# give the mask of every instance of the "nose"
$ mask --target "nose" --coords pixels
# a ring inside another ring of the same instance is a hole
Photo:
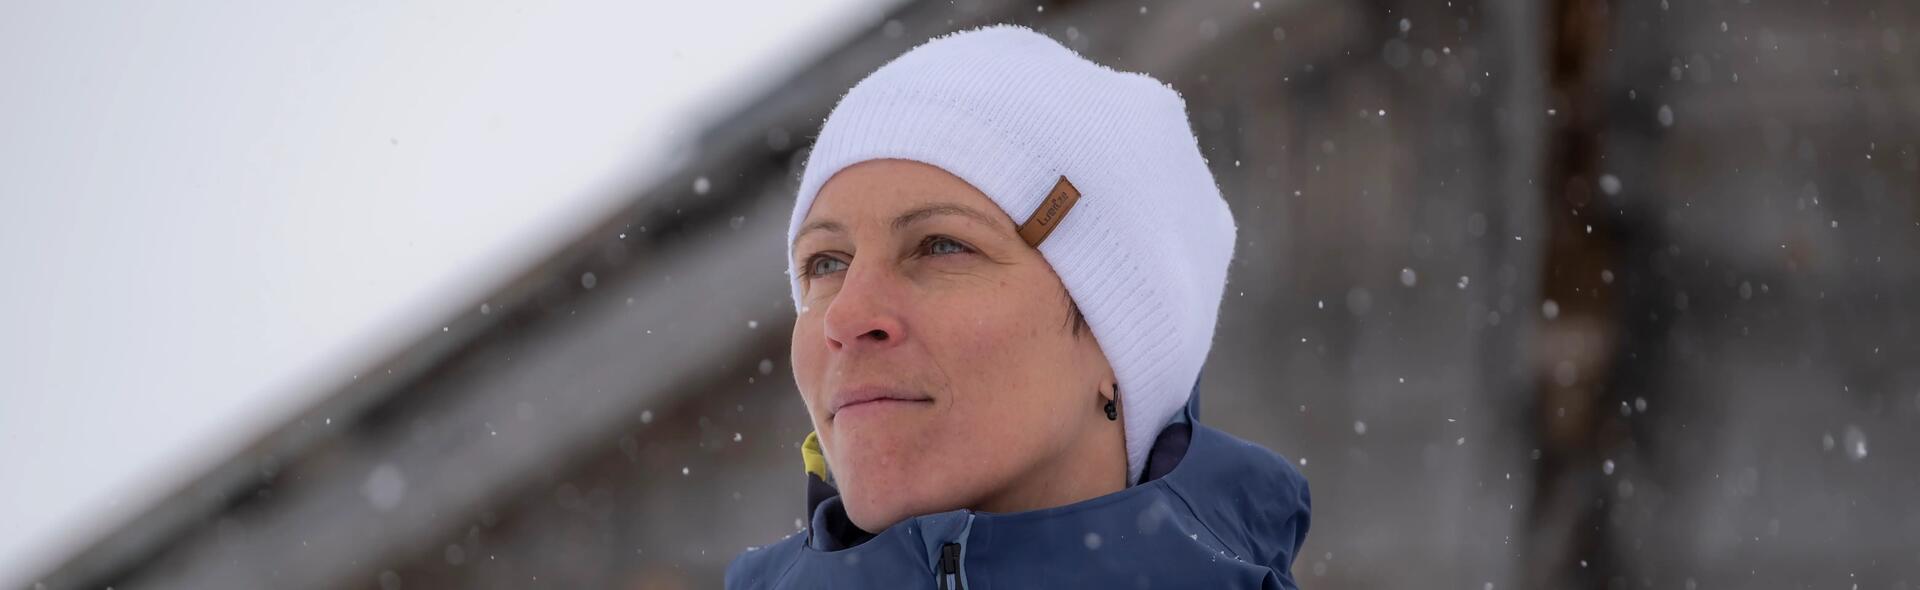
[[[883,270],[847,268],[841,287],[827,307],[823,320],[825,335],[829,349],[837,352],[845,350],[878,349],[897,345],[905,335],[896,304],[900,300],[894,283]]]

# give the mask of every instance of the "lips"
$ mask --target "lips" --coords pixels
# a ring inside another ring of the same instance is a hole
[[[868,406],[893,405],[892,402],[930,402],[932,398],[920,393],[878,386],[862,386],[837,391],[830,398],[830,415],[836,415],[842,411],[857,406]]]

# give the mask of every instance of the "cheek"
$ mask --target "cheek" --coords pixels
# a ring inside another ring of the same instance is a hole
[[[972,337],[976,347],[975,356],[982,364],[980,371],[991,376],[1006,399],[998,400],[1000,418],[1008,424],[1022,423],[1030,427],[1049,422],[1083,396],[1093,394],[1095,386],[1078,354],[1079,346],[1068,323],[1067,306],[1060,291],[1036,288],[1007,289],[998,301],[1005,302],[980,314],[989,318]]]
[[[953,395],[952,426],[976,447],[1025,446],[1037,435],[1032,426],[1048,413],[1042,409],[1073,370],[1057,353],[1059,336],[1047,332],[1048,322],[1026,307],[988,304],[968,306],[969,311],[942,322],[929,340]],[[1015,299],[1003,296],[1002,301]]]
[[[953,305],[948,308],[965,310],[942,321],[933,340],[946,350],[944,356],[952,365],[949,370],[963,375],[1019,382],[1028,379],[1030,374],[1063,371],[1066,367],[1054,366],[1061,319],[1045,312],[1045,306],[1032,302],[1049,300],[1043,294],[1026,292],[1018,289],[1003,288],[992,295],[975,298],[965,304]]]
[[[803,316],[796,320],[790,347],[791,363],[797,387],[810,413],[818,406],[816,402],[821,388],[821,379],[825,369],[827,350],[826,352],[819,321]]]

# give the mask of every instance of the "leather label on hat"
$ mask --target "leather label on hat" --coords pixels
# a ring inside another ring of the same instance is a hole
[[[1047,197],[1026,221],[1019,226],[1018,234],[1028,245],[1036,247],[1043,242],[1067,215],[1080,198],[1080,192],[1062,175]]]

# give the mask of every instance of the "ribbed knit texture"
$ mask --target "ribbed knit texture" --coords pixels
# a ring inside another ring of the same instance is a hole
[[[786,258],[796,312],[801,312],[801,290],[791,243],[822,184],[846,166],[873,159],[908,159],[936,166],[971,184],[1000,206],[1016,224],[1027,219],[1064,174],[1083,196],[1039,248],[1076,303],[1116,373],[1124,412],[1129,486],[1137,482],[1156,436],[1185,402],[1210,349],[1236,235],[1234,220],[1200,153],[1182,99],[1174,89],[1144,74],[1116,71],[1083,58],[1048,37],[1019,26],[997,25],[937,37],[894,59],[855,85],[832,110],[808,158],[791,218]]]

